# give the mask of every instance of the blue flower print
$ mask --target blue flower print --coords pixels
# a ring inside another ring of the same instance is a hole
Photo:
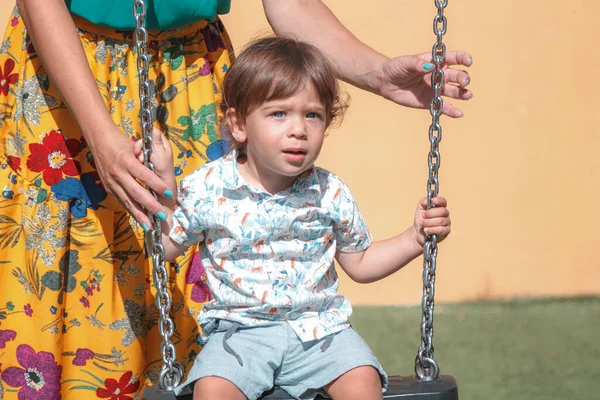
[[[89,173],[85,173],[81,175],[81,181],[74,178],[67,177],[56,184],[52,186],[52,191],[59,200],[66,201],[71,201],[71,212],[74,218],[82,218],[87,216],[87,208],[94,210],[99,209],[99,203],[106,199],[108,193],[99,184],[95,182],[93,175]]]

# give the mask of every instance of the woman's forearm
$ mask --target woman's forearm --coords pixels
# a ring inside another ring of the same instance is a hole
[[[288,35],[295,38],[299,38],[316,46],[332,61],[342,79],[353,85],[372,92],[378,92],[381,67],[388,59],[388,58],[360,41],[352,34],[320,0],[263,0],[263,4],[267,18],[273,29],[278,35]]]
[[[102,127],[112,123],[109,113],[101,96],[90,68],[74,23],[63,0],[17,0],[18,7],[36,51],[41,60],[47,74],[79,125],[89,145],[93,148],[95,143],[102,135]]]

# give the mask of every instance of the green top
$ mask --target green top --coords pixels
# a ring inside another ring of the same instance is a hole
[[[165,30],[179,28],[201,20],[214,20],[218,14],[225,14],[229,12],[231,0],[145,0],[146,6],[146,28],[153,30]],[[119,30],[135,30],[135,20],[133,14],[133,0],[64,0],[71,13],[84,18],[93,23]]]

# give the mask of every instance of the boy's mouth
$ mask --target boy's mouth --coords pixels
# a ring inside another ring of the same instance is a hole
[[[289,149],[286,149],[282,151],[287,154],[300,155],[306,155],[307,153],[307,151],[303,149],[300,149],[293,148]]]
[[[286,159],[290,162],[294,164],[303,163],[307,156],[307,151],[302,149],[296,149],[292,148],[294,149],[287,149],[283,150],[283,153]]]

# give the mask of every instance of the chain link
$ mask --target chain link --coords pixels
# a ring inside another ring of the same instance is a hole
[[[176,351],[171,339],[174,332],[174,323],[169,314],[172,304],[171,297],[168,291],[168,273],[166,268],[165,251],[161,241],[161,222],[159,218],[148,211],[148,216],[152,223],[152,228],[148,232],[146,238],[147,248],[151,255],[153,263],[153,277],[157,290],[155,301],[160,314],[158,325],[160,333],[163,339],[161,347],[163,364],[159,376],[159,385],[162,390],[173,390],[181,382],[183,375],[183,368],[176,360]],[[134,35],[137,52],[137,65],[139,81],[140,119],[142,130],[144,162],[149,169],[154,172],[154,167],[150,160],[152,152],[152,119],[150,103],[150,85],[148,80],[149,58],[147,51],[147,31],[145,27],[146,8],[144,0],[134,0],[133,11],[136,23],[136,27]],[[148,188],[151,194],[157,199],[156,193]]]
[[[444,10],[449,0],[433,0],[438,12],[433,21],[433,30],[437,40],[432,49],[432,56],[435,67],[431,77],[431,84],[434,92],[430,107],[430,112],[432,119],[429,131],[430,150],[428,156],[428,165],[429,175],[427,183],[427,209],[433,208],[432,199],[438,195],[439,189],[438,171],[440,167],[441,159],[439,149],[439,144],[442,138],[442,128],[439,122],[440,116],[442,115],[443,101],[441,94],[445,81],[443,66],[445,59],[446,48],[442,38],[447,29],[447,20],[444,14]],[[422,314],[421,329],[421,343],[415,361],[415,373],[418,381],[431,381],[437,379],[439,372],[439,367],[433,356],[434,351],[433,342],[433,323],[435,288],[436,264],[438,250],[436,235],[426,235],[424,247],[423,276]]]

